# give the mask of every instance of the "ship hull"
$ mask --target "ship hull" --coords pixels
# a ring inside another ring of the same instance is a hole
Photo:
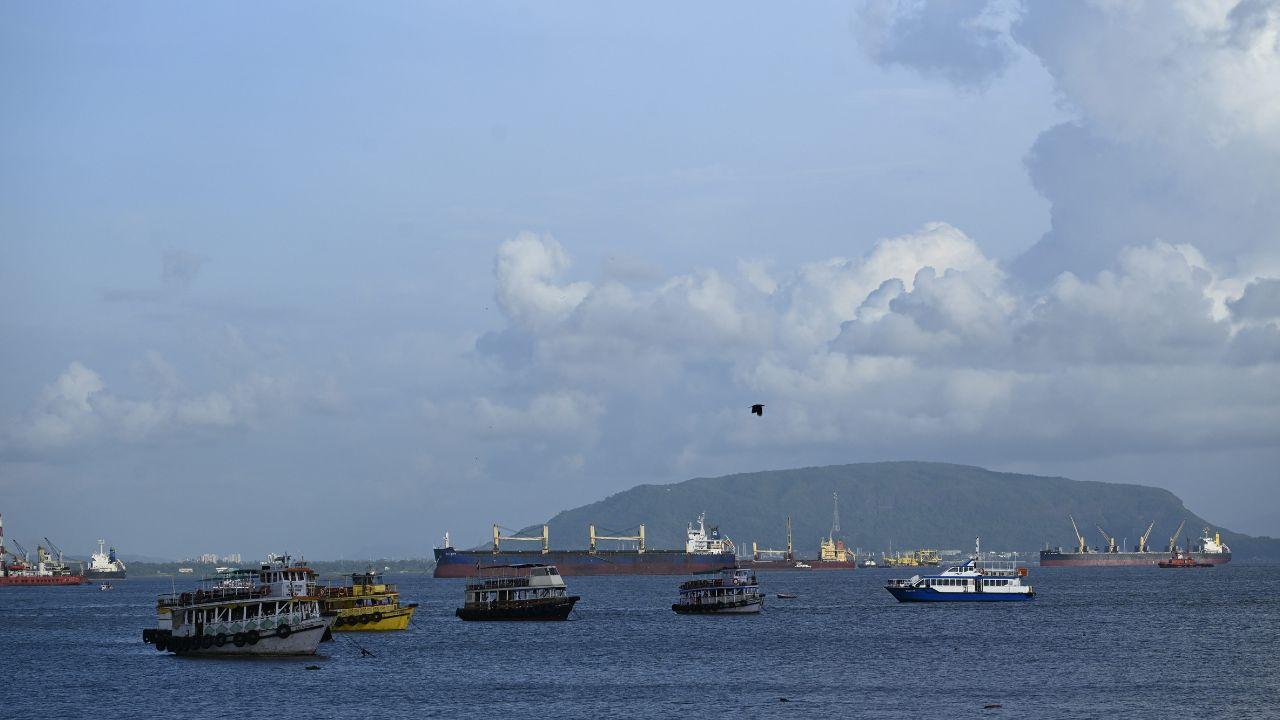
[[[274,632],[262,632],[254,642],[248,642],[243,633],[223,634],[219,645],[217,635],[187,636],[175,636],[167,631],[157,630],[144,631],[144,642],[154,644],[159,651],[184,656],[306,656],[313,655],[324,638],[332,620],[326,619],[294,630],[285,638]]]
[[[95,580],[113,580],[126,578],[126,570],[99,570],[87,569],[84,576],[86,579]]]
[[[672,605],[672,610],[679,614],[704,615],[712,614],[716,615],[751,614],[759,614],[763,608],[763,598],[731,603],[693,605],[676,603]]]
[[[387,609],[354,608],[339,610],[332,630],[337,632],[376,631],[397,631],[406,629],[418,605],[413,604]]]
[[[694,554],[677,551],[647,551],[643,553],[624,551],[551,551],[545,554],[539,551],[504,551],[497,553],[485,551],[461,551],[448,548],[435,550],[436,565],[433,576],[437,578],[463,578],[477,576],[479,568],[531,563],[556,566],[561,576],[616,575],[680,575],[717,570],[735,565],[736,559],[734,553]]]
[[[1050,551],[1040,551],[1040,567],[1102,567],[1125,566],[1148,566],[1155,567],[1160,561],[1166,561],[1169,557],[1168,552],[1155,552],[1141,553],[1131,552],[1109,553],[1085,553]],[[1197,552],[1190,555],[1198,562],[1219,565],[1231,562],[1231,553],[1218,553],[1210,554]]]
[[[78,575],[43,576],[7,575],[0,578],[0,586],[77,586],[83,584],[83,577]]]
[[[455,616],[465,621],[562,621],[566,619],[578,600],[578,595],[555,598],[517,601],[506,603],[492,603],[480,606],[466,606],[456,609]]]
[[[929,588],[887,587],[886,589],[900,602],[1001,602],[1028,601],[1034,599],[1034,593],[942,592]]]

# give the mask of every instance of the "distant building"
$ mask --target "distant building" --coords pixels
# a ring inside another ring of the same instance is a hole
[[[242,558],[240,553],[233,553],[222,556],[222,562],[229,563],[234,563],[238,564],[242,562]]]
[[[199,556],[198,560],[200,563],[211,564],[215,564],[219,562],[219,556],[215,553],[204,553]]]

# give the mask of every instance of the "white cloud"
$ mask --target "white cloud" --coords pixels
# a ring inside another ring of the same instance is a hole
[[[914,457],[980,452],[1019,458],[1061,457],[1082,448],[1098,455],[1133,450],[1169,450],[1216,443],[1275,444],[1280,413],[1273,401],[1280,376],[1268,336],[1249,335],[1246,349],[1227,310],[1247,284],[1224,274],[1193,247],[1157,242],[1125,248],[1110,268],[1088,277],[1065,272],[1043,292],[1022,292],[976,244],[955,227],[935,222],[912,234],[881,240],[867,255],[804,264],[788,274],[774,269],[772,293],[747,263],[735,277],[709,270],[673,277],[652,291],[638,292],[612,282],[591,288],[559,322],[542,324],[528,335],[533,346],[527,377],[557,402],[528,410],[482,401],[477,410],[511,433],[544,424],[543,433],[578,426],[557,417],[583,418],[568,398],[592,396],[590,422],[612,453],[627,456],[625,433],[638,426],[660,435],[669,463],[708,462],[745,453],[891,452]],[[744,424],[746,403],[766,401],[768,420]]]
[[[11,452],[45,455],[106,442],[139,443],[194,430],[251,426],[269,416],[302,407],[332,408],[337,394],[331,379],[308,385],[297,381],[253,373],[222,390],[179,397],[180,383],[172,366],[156,353],[149,353],[146,366],[161,374],[164,383],[158,396],[142,399],[127,398],[111,393],[101,375],[77,361],[73,363],[51,384],[44,389],[26,414],[9,420],[2,447]]]

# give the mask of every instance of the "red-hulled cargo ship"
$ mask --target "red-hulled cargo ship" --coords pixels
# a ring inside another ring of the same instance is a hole
[[[446,532],[444,546],[434,550],[436,563],[433,576],[439,578],[462,578],[476,576],[481,568],[527,564],[555,565],[562,576],[605,575],[680,575],[717,570],[735,565],[736,557],[731,544],[719,534],[718,528],[704,526],[705,515],[700,515],[697,529],[689,524],[685,551],[646,549],[644,542],[644,524],[640,525],[638,535],[597,535],[593,524],[589,530],[589,550],[550,550],[548,528],[544,524],[541,536],[525,537],[501,535],[499,526],[493,525],[493,549],[479,550],[460,550],[453,548]],[[630,541],[637,543],[635,550],[596,550],[598,540]],[[503,541],[541,542],[541,550],[517,551],[500,549]]]
[[[72,572],[69,566],[63,562],[61,550],[57,551],[56,559],[44,546],[37,546],[37,562],[33,565],[29,562],[27,554],[20,545],[16,545],[23,554],[16,553],[5,546],[3,530],[3,520],[0,516],[0,586],[59,586],[80,585],[83,581],[83,576]]]

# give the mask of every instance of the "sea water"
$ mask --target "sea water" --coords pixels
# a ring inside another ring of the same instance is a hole
[[[899,570],[761,572],[767,607],[759,616],[681,616],[670,611],[680,577],[568,577],[569,591],[582,597],[569,621],[558,623],[463,623],[452,614],[462,599],[463,582],[408,575],[387,578],[400,586],[403,601],[421,604],[409,630],[396,633],[337,633],[317,657],[296,659],[214,659],[171,656],[141,642],[142,628],[154,625],[154,596],[170,591],[170,578],[128,578],[105,593],[95,584],[78,587],[0,588],[0,718],[351,718],[952,718],[961,717],[1052,718],[1280,718],[1280,565],[1238,563],[1193,571],[1137,568],[1031,568],[1033,602],[898,604],[882,587],[887,578],[912,574]],[[794,600],[776,599],[777,592],[797,594]]]

